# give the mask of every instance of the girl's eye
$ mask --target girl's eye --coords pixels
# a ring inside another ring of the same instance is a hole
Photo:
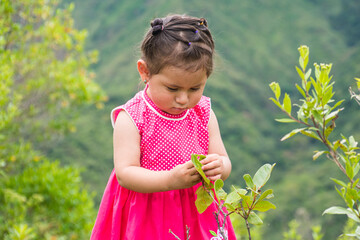
[[[174,88],[168,87],[166,88],[170,91],[176,91],[178,89]]]
[[[200,90],[200,88],[191,88],[191,91],[196,91]]]

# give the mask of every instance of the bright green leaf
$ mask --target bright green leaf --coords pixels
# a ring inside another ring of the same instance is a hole
[[[274,93],[277,100],[279,100],[279,98],[281,94],[281,89],[279,84],[275,82],[273,82],[269,85],[270,87]]]
[[[261,194],[258,200],[256,201],[261,201],[265,199],[269,199],[267,198],[271,196],[272,198],[273,196],[273,190],[271,189],[269,189],[267,190],[262,193]]]
[[[291,123],[296,122],[296,120],[288,118],[285,118],[281,119],[274,119],[278,122],[285,123]]]
[[[315,151],[315,155],[314,153],[313,158],[314,161],[324,153],[327,151]]]
[[[289,133],[284,136],[281,140],[282,141],[283,141],[289,138],[302,131],[306,129],[307,128],[301,128],[299,129],[295,129]]]
[[[227,195],[225,202],[226,203],[233,205],[234,203],[238,203],[241,199],[241,197],[239,193],[235,190],[233,191]],[[242,194],[246,194],[247,192],[246,190],[242,189],[240,190]]]
[[[251,189],[254,189],[254,184],[252,179],[250,175],[249,174],[245,174],[243,177],[245,181],[247,186]]]
[[[297,84],[296,83],[296,87],[303,97],[306,98],[306,95],[303,89]],[[304,87],[305,89],[305,86]]]
[[[359,223],[360,221],[358,217],[352,212],[350,208],[344,209],[346,208],[335,206],[334,206],[327,209],[323,212],[323,216],[325,214],[344,214],[346,215],[353,220]]]
[[[308,80],[309,76],[310,77],[312,70],[313,69],[309,69],[306,73],[305,76],[305,80]]]
[[[247,221],[248,219],[248,222],[254,225],[262,225],[263,223],[263,221],[261,219],[256,213],[252,212],[251,211],[250,216],[249,214]]]
[[[276,209],[276,206],[272,203],[268,201],[263,200],[258,202],[257,202],[253,210],[262,211],[260,212],[265,212],[271,209]]]
[[[331,207],[327,209],[323,212],[323,216],[325,214],[350,214],[352,213],[350,209],[346,209],[342,207],[334,206],[332,207]]]
[[[296,66],[296,69],[300,77],[304,82],[305,78],[304,74],[302,70]]]
[[[259,189],[263,187],[269,179],[273,168],[276,165],[274,164],[272,165],[268,164],[264,164],[255,174],[253,178],[253,182],[256,186],[258,190]]]
[[[196,193],[197,199],[195,200],[195,204],[197,209],[200,214],[204,212],[211,204],[213,201],[212,197],[211,197],[202,185],[197,189]]]
[[[291,104],[291,100],[288,94],[286,92],[285,95],[283,102],[283,106],[286,112],[290,115],[291,115],[292,106]]]
[[[280,104],[278,100],[276,100],[273,98],[269,98],[270,100],[274,102],[275,106],[276,105],[281,109],[283,109],[282,105]]]
[[[214,231],[210,230],[211,235],[215,237],[217,237],[217,235]]]
[[[202,169],[202,165],[203,166],[200,162],[201,160],[205,158],[205,156],[204,155],[192,154],[191,155],[191,160],[194,165],[196,169],[202,177],[205,182],[205,183],[209,185],[210,183],[210,179],[208,179]]]
[[[221,179],[217,179],[214,184],[214,188],[215,192],[216,195],[218,200],[220,201],[221,200],[225,200],[227,195],[225,191],[222,188],[224,184],[224,183]]]

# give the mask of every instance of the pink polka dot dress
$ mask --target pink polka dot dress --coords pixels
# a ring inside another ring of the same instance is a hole
[[[196,196],[195,192],[199,185],[185,189],[151,193],[139,193],[120,186],[113,171],[110,176],[109,180],[103,195],[98,214],[91,236],[91,240],[173,240],[177,239],[168,231],[170,230],[182,240],[186,240],[186,225],[190,228],[190,240],[199,240],[203,239],[216,240],[222,239],[219,234],[216,238],[210,234],[209,230],[217,232],[218,227],[213,212],[217,210],[215,204],[211,205],[204,213],[199,214],[195,205]],[[114,109],[111,114],[112,124],[116,121],[117,116],[120,111],[126,111],[132,119],[138,130],[141,138],[140,146],[141,150],[140,163],[141,167],[154,171],[170,170],[176,166],[190,160],[192,153],[207,155],[209,141],[208,124],[210,116],[210,99],[204,96],[195,107],[186,111],[179,115],[170,115],[160,110],[147,95],[144,90],[138,93],[125,104]],[[226,218],[226,230],[229,240],[236,239],[230,220]]]

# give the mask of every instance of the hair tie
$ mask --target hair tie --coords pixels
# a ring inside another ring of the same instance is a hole
[[[205,29],[207,26],[207,22],[205,18],[200,18],[198,25],[201,27]]]
[[[155,35],[159,33],[164,30],[163,20],[159,18],[155,19],[152,23],[151,21],[152,32],[152,35]]]

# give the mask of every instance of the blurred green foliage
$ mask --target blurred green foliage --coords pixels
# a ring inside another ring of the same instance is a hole
[[[93,196],[82,185],[79,169],[72,167],[63,167],[57,162],[50,161],[46,156],[45,150],[55,146],[54,141],[65,134],[76,130],[74,125],[76,113],[75,109],[80,106],[94,104],[101,107],[106,98],[100,87],[93,82],[94,74],[88,70],[89,65],[96,61],[97,53],[84,50],[84,44],[88,32],[75,29],[71,14],[74,6],[70,5],[65,8],[59,8],[56,0],[36,0],[32,1],[22,0],[0,0],[0,167],[0,239],[7,239],[84,239],[89,237],[95,215]]]

